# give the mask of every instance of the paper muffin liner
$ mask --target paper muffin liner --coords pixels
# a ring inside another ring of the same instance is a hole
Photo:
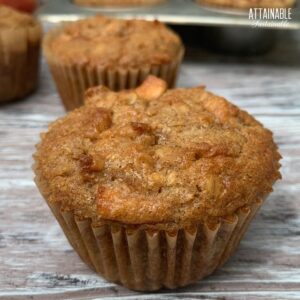
[[[100,225],[93,225],[90,219],[79,220],[73,212],[63,210],[58,202],[47,202],[63,230],[70,243],[82,259],[88,266],[108,280],[113,282],[120,283],[130,289],[142,291],[153,291],[164,287],[173,289],[192,283],[210,274],[217,268],[224,264],[237,247],[249,224],[256,212],[262,204],[263,200],[257,200],[251,207],[239,209],[235,215],[222,221],[213,227],[203,224],[178,230],[158,230],[137,226],[133,229],[123,224],[110,223],[106,222]]]
[[[42,32],[40,24],[37,23],[30,27],[22,28],[4,29],[0,29],[0,102],[18,99],[23,97],[30,93],[37,87],[38,79],[39,58],[40,44],[41,36]]]
[[[64,105],[67,110],[71,110],[82,105],[84,102],[84,93],[88,88],[99,85],[103,85],[115,91],[126,89],[132,89],[140,85],[149,74],[154,75],[163,79],[167,82],[169,88],[174,86],[177,78],[178,70],[184,54],[184,47],[182,46],[176,59],[174,59],[170,64],[153,65],[145,67],[125,69],[119,68],[112,68],[94,67],[84,64],[66,64],[54,56],[51,51],[51,41],[63,30],[64,26],[56,28],[47,33],[43,45],[45,56],[60,96]]]

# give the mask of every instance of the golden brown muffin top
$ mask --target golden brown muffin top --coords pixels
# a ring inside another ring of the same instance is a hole
[[[44,134],[35,156],[36,163],[35,170],[39,187],[48,200],[54,202],[61,202],[63,209],[74,210],[77,217],[91,217],[95,222],[105,220],[122,222],[128,224],[174,224],[179,227],[194,223],[210,221],[232,215],[240,208],[249,206],[272,190],[272,184],[280,177],[278,161],[280,157],[270,131],[266,129],[250,115],[222,98],[206,91],[203,87],[167,90],[165,82],[155,77],[150,77],[137,89],[115,93],[103,87],[90,88],[86,93],[86,105],[71,112],[51,125],[48,132]]]
[[[35,19],[30,15],[25,13],[20,12],[16,10],[4,5],[0,5],[0,28],[21,28],[35,25],[36,23]]]
[[[113,67],[138,68],[151,65],[170,63],[177,58],[182,48],[180,38],[163,24],[157,21],[131,20],[112,19],[102,16],[97,16],[66,24],[62,30],[55,29],[57,33],[53,34],[53,38],[46,40],[47,48],[54,57],[67,64],[86,64],[99,67]]]

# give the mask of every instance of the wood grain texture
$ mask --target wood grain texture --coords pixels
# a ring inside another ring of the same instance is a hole
[[[44,61],[42,65],[40,86],[38,92],[23,101],[0,106],[0,299],[113,299],[121,297],[125,299],[250,299],[300,299],[300,144],[300,63],[299,59],[300,45],[300,36],[296,32],[292,35],[283,34],[282,42],[270,54],[258,57],[246,58],[233,58],[201,52],[196,49],[188,49],[187,57],[182,67],[178,85],[187,86],[206,84],[208,89],[227,98],[256,116],[264,125],[272,130],[283,156],[282,165],[283,180],[275,185],[275,191],[269,198],[251,225],[237,252],[224,267],[208,278],[194,285],[175,291],[165,291],[150,294],[133,292],[114,284],[109,283],[88,269],[71,248],[33,183],[31,167],[34,148],[39,139],[39,133],[47,128],[49,122],[65,114]]]

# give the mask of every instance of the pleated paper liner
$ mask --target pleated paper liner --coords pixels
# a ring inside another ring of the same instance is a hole
[[[52,55],[50,46],[53,38],[63,31],[64,25],[48,32],[44,40],[43,46],[45,55],[59,94],[66,109],[71,110],[82,105],[84,102],[84,92],[90,87],[99,85],[103,85],[115,91],[134,88],[140,85],[148,75],[152,74],[165,80],[169,87],[174,87],[179,69],[184,53],[183,45],[177,58],[169,64],[154,65],[137,69],[114,69],[98,67],[93,67],[83,64],[73,64],[69,65],[65,64]]]
[[[232,218],[223,221],[212,228],[204,224],[189,228],[173,231],[141,229],[128,229],[125,225],[105,223],[100,226],[93,226],[90,219],[80,220],[71,212],[62,211],[59,203],[47,203],[57,219],[70,243],[85,263],[109,281],[120,283],[130,289],[142,291],[153,291],[164,287],[173,289],[192,283],[210,274],[217,268],[223,265],[237,247],[251,220],[263,202],[258,199],[255,204],[248,208],[241,208]]]
[[[36,24],[26,28],[0,29],[0,102],[3,102],[11,100],[19,99],[30,93],[36,88],[38,80],[39,55],[42,30],[40,24],[36,23]]]

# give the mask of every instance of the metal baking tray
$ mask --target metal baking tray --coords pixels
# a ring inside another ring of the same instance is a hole
[[[236,26],[253,27],[253,20],[249,20],[248,15],[248,11],[244,11],[235,9],[223,9],[210,7],[197,4],[194,0],[166,0],[164,3],[150,6],[146,6],[124,7],[120,8],[112,7],[84,7],[73,4],[71,0],[44,0],[38,12],[42,20],[50,22],[70,21],[79,19],[89,15],[100,14],[125,18],[130,18],[135,17],[150,20],[156,19],[169,24],[186,25],[226,26]],[[275,26],[282,21],[274,21],[267,23],[263,22],[262,28],[283,29],[300,29],[300,5],[292,9],[292,19],[284,26]]]

